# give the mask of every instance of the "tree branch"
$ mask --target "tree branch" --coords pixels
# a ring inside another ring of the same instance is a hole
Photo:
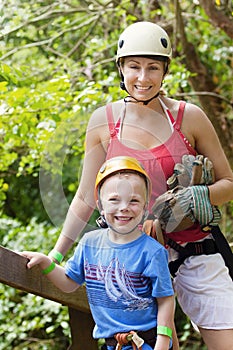
[[[73,31],[72,32],[80,30],[83,27],[88,26],[94,21],[95,24],[99,17],[99,14],[97,13],[87,20],[76,26],[71,26],[73,27],[64,30],[60,32],[56,35],[55,36],[48,39],[43,40],[30,43],[24,45],[19,47],[15,47],[15,48],[3,55],[1,57],[2,62],[4,60],[15,53],[21,50],[29,48],[43,46],[47,45],[51,46],[54,41],[58,38],[64,35],[65,33],[69,32]],[[24,23],[23,27],[25,25]]]
[[[233,9],[231,9],[225,8],[228,6],[226,1],[226,4],[224,8],[218,8],[216,4],[214,7],[213,0],[199,0],[200,5],[201,5],[210,19],[213,25],[214,25],[220,28],[231,38],[233,38],[233,23],[232,18],[230,18]]]
[[[181,96],[179,97],[186,96],[211,96],[221,100],[225,102],[231,106],[232,108],[233,106],[233,102],[227,99],[223,96],[219,95],[219,94],[207,91],[193,91],[195,92],[178,93],[175,94],[175,96]]]

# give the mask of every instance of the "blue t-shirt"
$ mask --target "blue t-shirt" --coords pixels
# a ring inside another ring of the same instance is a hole
[[[72,258],[68,259],[65,269],[68,276],[79,284],[86,283],[87,294],[92,314],[96,325],[93,332],[93,338],[105,338],[112,337],[115,333],[136,330],[145,331],[157,326],[157,303],[156,298],[174,295],[168,265],[168,258],[166,249],[158,242],[144,233],[137,239],[127,244],[117,244],[110,241],[108,237],[108,229],[101,229],[86,233],[80,241]]]

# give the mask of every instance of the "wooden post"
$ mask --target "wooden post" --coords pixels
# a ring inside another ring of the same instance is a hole
[[[98,349],[98,345],[97,341],[93,339],[92,334],[92,333],[94,326],[94,321],[90,316],[90,315],[81,311],[71,308],[69,308],[69,312],[70,324],[72,339],[72,343],[68,350],[85,350],[83,349],[92,350],[96,350]],[[88,344],[87,342],[88,339]]]

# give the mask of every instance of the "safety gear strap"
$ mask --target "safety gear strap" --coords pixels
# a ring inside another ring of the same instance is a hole
[[[221,254],[224,260],[225,264],[228,267],[229,273],[233,281],[233,254],[229,244],[224,235],[221,231],[218,225],[208,226],[202,229],[205,231],[209,231],[212,235],[214,239],[207,239],[201,242],[190,242],[184,247],[180,245],[171,239],[170,238],[166,240],[166,244],[168,245],[179,253],[179,258],[169,263],[170,274],[174,277],[181,264],[184,262],[187,257],[197,255],[201,255],[203,254],[208,255],[217,253]]]
[[[170,246],[174,249],[179,252],[179,258],[169,263],[169,269],[172,276],[175,277],[175,275],[180,266],[184,263],[185,259],[191,256],[200,255],[204,254],[207,255],[214,254],[218,252],[218,250],[214,240],[210,239],[207,239],[201,242],[192,242],[188,243],[184,248],[172,240],[170,238],[167,243]]]
[[[215,243],[219,252],[220,252],[225,262],[225,263],[229,270],[229,273],[233,281],[233,254],[230,246],[227,240],[224,235],[221,231],[218,225],[211,227],[211,232],[215,241]]]

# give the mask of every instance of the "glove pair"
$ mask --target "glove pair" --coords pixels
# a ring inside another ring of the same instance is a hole
[[[201,226],[206,226],[209,224],[216,225],[222,217],[217,207],[211,205],[209,198],[209,194],[208,187],[203,185],[197,185],[186,187],[178,186],[173,189],[168,191],[159,197],[157,199],[152,209],[153,213],[159,221],[163,231],[167,232],[175,232],[184,230],[191,226],[198,221]]]
[[[178,184],[185,187],[193,185],[208,185],[214,183],[215,179],[214,171],[212,162],[208,158],[201,155],[194,156],[192,155],[183,155],[181,163],[177,163],[174,167],[174,173],[167,181],[168,188],[171,189],[175,188]]]

